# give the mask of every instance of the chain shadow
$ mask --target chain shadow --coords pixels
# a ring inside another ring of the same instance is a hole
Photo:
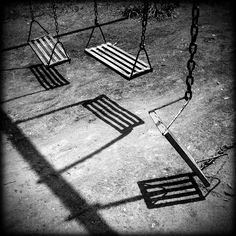
[[[29,68],[36,78],[42,87],[46,89],[46,90],[53,89],[64,86],[70,84],[55,68],[56,67],[46,67],[42,64],[37,64],[29,67]]]
[[[184,173],[184,174],[152,179],[140,181],[138,183],[140,190],[146,204],[149,209],[157,208],[174,205],[205,200],[205,195],[204,197],[194,178],[195,174],[193,173]]]
[[[25,97],[36,94],[41,93],[47,91],[45,90],[38,90],[40,91],[36,91],[31,93],[26,94],[16,97],[11,98],[6,100],[0,101],[0,104],[6,103],[12,101]]]
[[[13,123],[18,124],[30,121],[36,119],[40,118],[44,116],[49,115],[53,113],[58,112],[62,110],[66,110],[65,109],[74,107],[82,104],[87,101],[90,101],[88,100],[82,100],[84,101],[80,101],[76,103],[67,105],[51,111],[36,115],[36,116],[25,118],[26,119],[17,120]]]
[[[56,174],[56,178],[47,178],[43,183],[52,191],[54,195],[58,197],[63,205],[69,210],[71,215],[74,215],[80,209],[85,208],[90,209],[91,214],[88,216],[82,215],[78,215],[74,218],[78,224],[82,224],[90,234],[97,234],[106,232],[107,233],[116,234],[115,232],[97,212],[96,209],[89,205],[83,197],[77,192],[73,188],[62,176]],[[0,127],[2,132],[6,134],[13,145],[22,157],[28,164],[31,168],[39,177],[43,177],[47,173],[51,173],[56,172],[53,167],[37,149],[32,143],[17,126],[17,125],[13,123],[10,117],[0,108],[1,125]],[[20,136],[20,139],[16,138]]]
[[[132,130],[132,128],[126,130],[120,135],[116,138],[107,143],[98,149],[86,156],[85,156],[77,161],[67,166],[60,170],[56,171],[55,171],[44,176],[40,179],[39,178],[38,183],[42,183],[46,178],[51,178],[53,176],[61,174],[64,172],[65,172],[77,165],[82,163],[87,160],[91,158],[95,155],[99,153],[105,149],[112,145],[116,142],[128,135]]]
[[[99,118],[112,127],[122,133],[126,132],[127,129],[130,129],[142,124],[144,124],[144,121],[134,114],[120,106],[120,105],[113,101],[105,95],[101,95],[93,99],[89,100],[82,104],[83,106],[94,114]]]
[[[83,157],[73,163],[66,166],[60,170],[59,169],[56,173],[55,171],[52,173],[48,173],[38,180],[38,183],[42,183],[45,179],[50,178],[53,176],[56,176],[63,173],[63,172],[67,171],[77,165],[82,163],[87,160],[91,158],[95,155],[99,153],[121,139],[128,135],[133,129],[133,127],[144,123],[141,119],[112,101],[104,95],[101,95],[95,99],[83,101],[81,104],[98,115],[101,119],[106,121],[107,123],[111,124],[111,121],[109,121],[109,118],[114,120],[116,119],[112,118],[110,114],[114,115],[115,113],[114,112],[118,113],[117,117],[119,119],[115,121],[118,123],[115,127],[112,123],[113,127],[117,128],[117,126],[121,124],[119,120],[120,118],[123,122],[126,118],[126,124],[128,124],[128,126],[123,126],[122,129],[117,129],[119,130],[121,134],[117,137],[91,153],[90,154]],[[97,103],[108,111],[109,114],[108,114],[104,112],[99,112],[103,115],[106,114],[106,117],[100,115],[92,109],[90,109],[89,105],[94,104],[96,101]],[[104,104],[108,105],[109,108],[105,108]],[[22,122],[16,121],[16,122],[17,124]]]
[[[21,70],[25,70],[30,68],[30,65],[26,65],[28,66],[16,67],[8,68],[0,69],[0,71],[10,71]]]
[[[92,205],[97,211],[99,210],[108,209],[114,207],[120,206],[120,205],[129,203],[141,200],[143,199],[143,196],[141,195],[137,195],[132,197],[123,199],[113,202],[105,204],[95,203],[97,204]],[[82,215],[87,213],[87,212],[91,210],[89,208],[85,208],[79,211],[74,215],[70,215],[64,220],[66,221],[70,221],[77,217],[77,215]]]

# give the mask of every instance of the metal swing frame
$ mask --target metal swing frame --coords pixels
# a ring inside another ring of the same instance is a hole
[[[192,74],[193,70],[194,70],[195,66],[194,56],[197,50],[197,46],[196,41],[198,33],[198,25],[199,11],[199,7],[196,0],[193,0],[192,15],[192,23],[190,31],[191,35],[191,41],[189,47],[190,58],[187,63],[188,74],[186,78],[186,82],[187,88],[184,97],[180,99],[185,99],[186,101],[170,123],[169,126],[165,124],[158,115],[157,112],[160,108],[149,111],[149,114],[157,127],[161,133],[169,142],[172,146],[179,154],[184,160],[192,170],[199,178],[206,187],[210,186],[210,184],[206,177],[193,158],[186,148],[178,142],[174,135],[169,129],[174,122],[180,115],[187,106],[192,98],[192,92],[191,87],[194,82],[194,78]]]
[[[66,62],[70,62],[71,60],[68,55],[62,43],[59,39],[59,32],[57,18],[55,2],[54,0],[52,2],[53,13],[54,15],[55,25],[57,36],[57,40],[36,20],[35,20],[32,3],[30,0],[30,7],[31,17],[32,19],[30,24],[30,28],[27,41],[30,46],[36,54],[45,67],[50,67],[55,66]],[[31,39],[31,36],[33,23],[37,23],[40,27],[47,34],[45,35],[37,38]]]
[[[99,61],[126,79],[131,80],[137,77],[142,75],[153,71],[147,52],[145,48],[145,34],[147,22],[148,12],[148,1],[144,1],[143,13],[142,20],[142,32],[141,41],[137,55],[135,57],[111,43],[106,41],[104,34],[100,25],[98,22],[98,17],[97,4],[96,0],[94,0],[94,11],[95,13],[94,26],[92,30],[88,41],[85,49],[85,53]],[[88,48],[90,42],[95,29],[98,27],[101,33],[104,43],[100,45],[94,47]],[[139,59],[140,51],[144,51],[148,63],[145,62]]]

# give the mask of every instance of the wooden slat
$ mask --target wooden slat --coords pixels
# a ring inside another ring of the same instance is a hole
[[[40,52],[44,55],[47,60],[48,62],[50,58],[50,57],[46,52],[41,44],[39,40],[41,39],[37,39],[35,42],[35,44],[38,48]]]
[[[134,63],[135,63],[135,59],[132,59],[126,55],[123,54],[118,51],[110,46],[111,45],[109,45],[105,44],[101,45],[101,47],[120,58],[123,62],[124,60],[132,67],[131,69],[133,69]],[[137,61],[136,66],[135,64],[135,68],[139,69],[143,70],[142,69],[146,68]]]
[[[44,38],[39,38],[41,39],[37,39],[40,41],[41,45],[40,45],[42,48],[42,45],[45,52],[49,57],[50,59],[51,55],[53,56],[52,57],[51,61],[54,62],[58,61],[57,60],[57,57],[56,57],[54,52],[53,55],[52,54],[52,50],[50,48],[48,44],[46,44]]]
[[[45,36],[45,39],[50,46],[53,52],[53,48],[54,50],[53,54],[57,56],[57,61],[54,63],[60,63],[58,62],[69,60],[66,55],[63,48],[62,47],[60,43],[56,43],[58,42],[50,35],[46,35],[48,36]],[[56,46],[55,50],[54,48],[56,44]]]
[[[56,55],[57,59],[57,61],[60,61],[64,59],[65,57],[60,53],[58,49],[58,45],[57,44],[55,50],[54,47],[55,47],[55,43],[54,45],[48,38],[45,38],[45,39],[50,47],[51,49],[51,53],[53,50],[54,49],[54,51],[53,54]]]
[[[107,65],[115,70],[126,77],[128,77],[129,79],[130,75],[130,74],[127,73],[112,63],[106,60],[102,57],[100,56],[96,53],[92,51],[93,48],[89,49],[85,49],[85,53],[86,52],[90,55],[97,59],[101,62]]]
[[[108,42],[108,43],[106,44],[112,48],[116,49],[116,51],[118,51],[123,54],[132,59],[135,61],[136,60],[136,56],[135,58],[134,56],[130,54],[118,47]],[[137,63],[141,63],[140,64],[145,67],[150,67],[146,64],[148,63],[146,63],[140,59],[139,58]]]
[[[62,46],[61,46],[50,34],[43,37],[34,39],[29,42],[29,44],[39,58],[45,66],[49,66],[48,65],[51,55],[52,55],[52,59],[51,59],[50,63],[49,67],[50,66],[61,63],[61,62],[70,60],[66,55],[66,54]],[[54,51],[53,50],[54,47],[56,43],[57,43],[56,47]],[[52,50],[53,52],[53,56],[52,54]]]
[[[48,60],[49,62],[50,58],[47,53],[46,53],[44,49],[40,44],[40,43],[39,39],[35,40],[32,40],[30,45],[32,46],[32,45],[35,47],[32,47],[35,52],[39,58],[43,63],[44,65],[48,65]]]
[[[125,65],[124,65],[110,57],[111,56],[107,55],[102,51],[100,51],[97,47],[96,49],[92,49],[92,51],[102,57],[106,60],[112,63],[118,67],[126,72],[126,73],[131,74],[131,70]]]
[[[67,57],[65,52],[60,43],[58,44],[57,45],[57,50],[58,54],[62,55],[61,56],[61,60],[68,58]],[[45,37],[48,38],[53,42],[53,47],[56,43],[56,40],[52,37],[53,36],[49,34],[49,35]]]
[[[106,43],[99,46],[90,48],[86,48],[85,51],[87,53],[91,56],[98,60],[126,78],[131,80],[131,75],[134,63],[136,58],[127,53],[119,48],[114,46],[110,43]],[[132,78],[137,77],[137,76],[148,72],[152,70],[146,63],[140,60],[138,60],[136,64],[135,69],[132,75]]]
[[[39,58],[45,66],[47,63],[47,59],[44,55],[44,54],[41,53],[40,49],[36,46],[34,41],[30,41],[32,42],[29,42],[29,44]]]
[[[46,35],[46,37],[44,37],[44,39],[47,44],[50,51],[50,56],[52,52],[54,48],[54,46],[55,44],[50,41],[50,37],[49,39]],[[57,62],[59,60],[61,60],[61,55],[56,51],[58,50],[54,50],[54,51],[53,55],[56,56],[57,60],[56,58]]]
[[[134,65],[136,58],[126,52],[119,50],[119,48],[109,43],[105,46],[107,46],[107,49],[118,55],[123,58],[123,59],[127,61],[132,65]],[[147,67],[146,65],[142,65],[141,62],[140,64],[138,59],[136,65],[136,66],[140,68],[141,69],[143,69]]]
[[[60,43],[59,45],[58,43],[58,48],[63,55],[65,56],[65,53],[63,48]],[[47,34],[48,39],[49,37],[53,43],[56,44],[56,42],[57,42],[55,38],[53,38],[53,36],[49,34],[48,36]]]
[[[129,68],[130,74],[133,68],[133,66],[129,63],[125,62],[121,57],[115,56],[117,55],[113,53],[108,50],[106,50],[106,47],[99,46],[98,45],[97,50],[111,58],[117,61],[126,67]],[[138,67],[135,67],[135,72],[139,71],[141,71],[136,68]]]
[[[210,184],[205,176],[201,170],[198,166],[194,159],[188,151],[181,145],[178,142],[172,133],[168,130],[166,126],[157,115],[155,112],[151,112],[149,113],[154,122],[159,130],[165,137],[184,160],[192,170],[199,178],[207,188]]]

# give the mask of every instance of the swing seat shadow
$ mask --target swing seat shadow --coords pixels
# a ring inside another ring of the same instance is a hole
[[[168,206],[187,203],[205,200],[205,198],[203,195],[194,178],[195,174],[193,173],[186,173],[167,177],[158,178],[147,180],[140,181],[137,183],[148,209],[158,208]]]
[[[53,67],[47,67],[42,64],[38,64],[29,67],[31,71],[34,75],[42,87],[46,89],[46,90],[53,89],[63,86],[67,85],[70,83]]]
[[[117,130],[121,133],[126,133],[128,129],[129,130],[139,125],[144,124],[144,121],[134,114],[120,106],[105,95],[101,95],[93,99],[89,100],[82,104],[83,106],[94,114],[99,118]]]
[[[103,204],[98,203],[92,206],[97,210],[109,209],[113,207],[117,207],[123,204],[126,204],[138,201],[144,200],[148,209],[158,208],[168,206],[188,203],[205,200],[205,196],[202,193],[194,179],[194,173],[185,173],[181,174],[172,176],[153,179],[141,181],[137,182],[141,192],[141,195],[138,195],[116,201]],[[85,208],[75,213],[75,215],[70,215],[66,218],[66,222],[72,220],[76,217],[82,215],[90,210]]]

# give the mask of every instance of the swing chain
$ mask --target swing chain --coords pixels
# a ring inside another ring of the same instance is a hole
[[[97,2],[98,1],[94,0],[94,11],[95,15],[94,24],[97,25],[98,25],[98,15]]]
[[[196,64],[194,60],[194,56],[197,50],[197,46],[196,41],[198,34],[198,27],[199,11],[199,7],[196,0],[193,0],[192,15],[192,23],[190,31],[191,37],[191,41],[189,45],[189,49],[190,57],[187,63],[188,74],[186,78],[186,82],[187,88],[184,96],[186,101],[189,100],[191,100],[192,96],[192,92],[191,87],[192,86],[194,82],[194,78],[192,74]]]
[[[54,14],[55,26],[56,30],[57,40],[59,40],[59,36],[57,35],[59,35],[58,20],[56,12],[56,7],[55,0],[52,0],[53,16]]]
[[[148,17],[148,1],[146,1],[144,0],[144,4],[142,18],[142,32],[140,46],[140,50],[145,48],[145,35],[147,23]]]
[[[29,4],[31,16],[32,21],[34,21],[35,17],[34,16],[34,12],[32,2],[32,0],[30,0],[30,4]]]

